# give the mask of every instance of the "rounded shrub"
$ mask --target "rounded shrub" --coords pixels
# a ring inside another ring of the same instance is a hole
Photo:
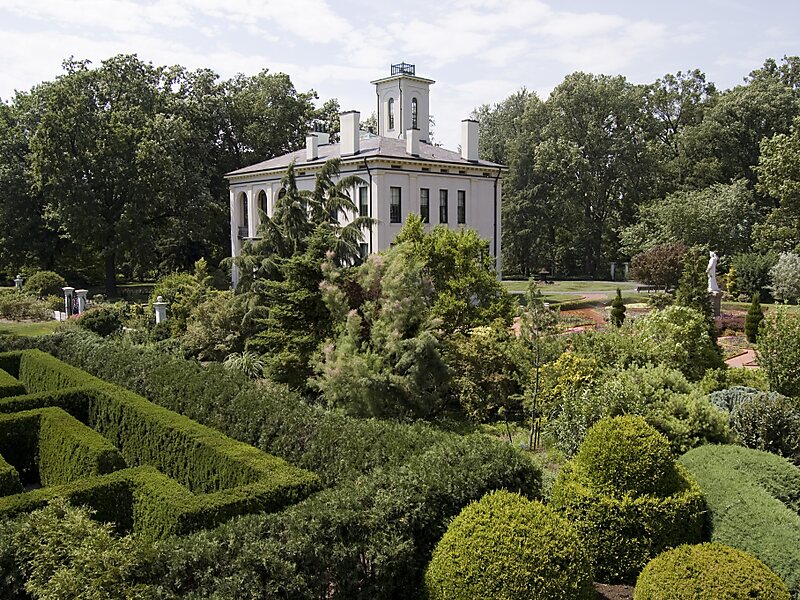
[[[92,308],[81,314],[77,321],[79,326],[104,337],[107,337],[122,330],[122,323],[118,312],[108,307],[100,306],[101,307]]]
[[[24,291],[33,295],[39,298],[43,298],[47,296],[56,296],[63,297],[63,287],[67,286],[66,280],[58,274],[52,271],[38,271],[34,273],[24,282],[23,287]]]
[[[469,505],[454,519],[435,549],[425,575],[425,583],[429,600],[471,600],[477,598],[502,598],[509,600],[593,599],[595,595],[589,559],[575,530],[564,520],[543,504],[506,491],[496,491]]]
[[[762,562],[746,552],[718,543],[707,543],[698,545],[685,545],[665,552],[648,563],[638,578],[634,593],[634,600],[749,600],[755,598],[774,600],[790,600],[789,591],[781,579]]]
[[[730,413],[730,423],[733,430],[739,437],[743,445],[748,447],[772,452],[796,462],[800,461],[800,408],[795,400],[773,393],[756,393],[738,404]]]
[[[590,429],[575,458],[562,468],[552,490],[551,506],[573,523],[589,551],[599,580],[610,582],[632,582],[647,562],[665,549],[682,544],[701,542],[704,522],[704,500],[698,485],[685,469],[673,460],[668,440],[640,417],[625,416],[601,420]]]

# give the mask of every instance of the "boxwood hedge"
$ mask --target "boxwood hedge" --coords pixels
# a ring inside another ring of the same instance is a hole
[[[797,512],[797,499],[800,493],[798,469],[781,457],[762,451],[735,446],[704,446],[690,451],[680,458],[680,462],[686,466],[702,487],[708,507],[711,540],[746,551],[760,559],[781,577],[795,596],[800,595],[800,516]]]
[[[267,382],[252,383],[247,377],[216,364],[204,365],[147,347],[133,347],[80,330],[71,330],[39,338],[22,338],[0,337],[0,350],[38,348],[101,379],[131,390],[157,404],[221,431],[227,435],[316,473],[326,486],[353,479],[378,467],[403,464],[412,456],[453,436],[424,423],[411,424],[373,419],[357,419],[309,405],[284,385]],[[7,370],[13,374],[15,367],[12,361]]]
[[[634,600],[750,600],[756,598],[775,600],[790,600],[790,594],[784,583],[762,562],[748,553],[716,542],[697,545],[684,545],[663,553],[648,563],[638,578],[634,593]]]
[[[598,580],[609,582],[632,582],[647,562],[665,549],[685,543],[694,543],[702,540],[704,516],[703,497],[695,480],[671,458],[668,440],[639,417],[617,417],[600,421],[590,429],[575,458],[561,469],[552,491],[551,505],[573,523],[589,549],[595,565]]]
[[[275,510],[306,496],[318,487],[318,480],[314,475],[166,409],[152,404],[140,396],[98,379],[37,350],[15,353],[18,376],[28,389],[39,393],[15,398],[0,399],[0,412],[57,404],[64,399],[63,409],[75,411],[74,417],[83,416],[89,426],[118,448],[126,463],[133,466],[150,465],[164,474],[157,478],[148,470],[134,476],[125,474],[109,480],[124,481],[132,500],[134,530],[155,536],[205,527],[240,513],[258,510]],[[40,491],[0,500],[0,511],[18,512],[38,506],[52,491]],[[102,489],[107,483],[101,477],[93,482]],[[160,507],[154,517],[150,505]],[[68,393],[59,393],[57,388],[68,388]],[[56,426],[48,440],[59,433]]]
[[[0,368],[0,398],[4,397],[20,395],[25,393],[25,389],[19,381],[4,370]]]

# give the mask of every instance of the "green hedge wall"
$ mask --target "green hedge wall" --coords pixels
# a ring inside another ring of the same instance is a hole
[[[160,545],[151,580],[159,582],[167,598],[291,598],[295,600],[335,599],[340,600],[417,598],[422,594],[422,576],[435,546],[451,521],[466,505],[495,489],[515,490],[532,499],[540,495],[540,472],[526,456],[508,445],[482,436],[453,436],[411,458],[406,465],[379,468],[369,475],[327,489],[277,514],[245,516],[231,521],[214,530],[198,532]]]
[[[40,405],[52,406],[64,401],[66,409],[84,416],[94,435],[110,448],[116,446],[127,463],[134,466],[150,465],[163,473],[154,481],[151,474],[132,478],[134,530],[153,536],[166,535],[212,525],[238,514],[256,510],[276,510],[305,497],[318,488],[318,479],[312,474],[195,422],[188,418],[153,404],[137,395],[102,381],[37,350],[19,352],[19,375],[29,388],[40,393],[0,400],[0,411]],[[68,447],[71,437],[63,432],[58,439],[59,424],[55,423],[48,433],[47,456],[57,456],[60,451],[76,452]],[[59,409],[43,408],[40,412],[57,410],[65,418],[61,425],[69,424],[71,417]],[[152,503],[162,507],[154,514],[148,511]],[[12,423],[16,417],[12,414],[2,417]],[[55,389],[56,384],[70,388],[61,392]]]
[[[379,467],[404,464],[410,457],[454,436],[423,423],[408,424],[374,419],[358,419],[312,407],[283,385],[266,382],[253,383],[244,376],[216,364],[206,366],[148,348],[126,346],[80,330],[75,330],[38,338],[0,338],[0,349],[12,350],[38,347],[68,363],[144,396],[154,403],[179,413],[317,474],[325,486],[354,479]]]
[[[0,455],[0,496],[15,494],[22,492],[22,487],[19,474],[15,468],[10,464]]]
[[[25,394],[25,388],[17,379],[4,370],[0,368],[0,398]]]
[[[797,473],[785,478],[786,473],[799,470],[783,458],[765,452],[736,446],[705,446],[690,451],[679,459],[698,481],[704,493],[709,511],[711,540],[743,550],[757,557],[777,573],[785,582],[794,596],[800,595],[800,515],[785,504],[796,506],[798,488],[790,489],[798,482]]]

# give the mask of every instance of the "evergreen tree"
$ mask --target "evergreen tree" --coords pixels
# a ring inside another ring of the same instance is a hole
[[[708,280],[706,272],[707,259],[704,252],[698,248],[694,248],[685,255],[683,270],[676,293],[676,305],[695,309],[703,314],[708,324],[709,334],[716,344],[717,337],[714,317],[708,290]]]
[[[747,338],[750,343],[755,343],[757,340],[759,326],[764,319],[764,314],[760,304],[760,294],[757,290],[753,296],[752,302],[746,316],[745,325],[745,333]]]
[[[617,288],[615,297],[611,304],[611,316],[610,314],[611,322],[617,327],[621,327],[624,322],[625,318],[626,307],[623,301],[620,288]]]

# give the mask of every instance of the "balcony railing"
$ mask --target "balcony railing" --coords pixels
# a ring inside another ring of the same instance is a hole
[[[402,63],[391,65],[391,75],[400,75],[402,74],[414,76],[415,74],[415,65],[402,62]]]

